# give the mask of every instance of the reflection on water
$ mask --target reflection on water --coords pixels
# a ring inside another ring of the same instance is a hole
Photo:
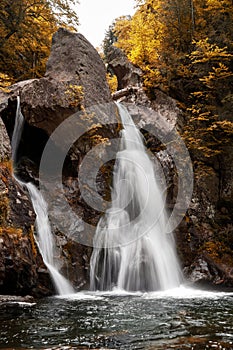
[[[210,349],[233,349],[233,311],[232,294],[220,293],[191,292],[181,288],[171,292],[142,294],[138,293],[133,294],[125,293],[78,293],[65,299],[59,298],[48,298],[40,301],[34,305],[25,305],[10,304],[0,309],[0,349],[7,349],[98,349],[145,349],[149,350],[168,349],[191,349],[195,350]]]

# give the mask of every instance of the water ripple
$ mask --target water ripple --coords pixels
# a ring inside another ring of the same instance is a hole
[[[232,294],[192,291],[183,290],[183,296],[169,292],[141,294],[137,293],[121,295],[117,293],[80,293],[64,298],[48,298],[40,301],[35,305],[17,305],[6,307],[0,314],[0,349],[66,349],[70,349],[82,347],[82,349],[146,349],[151,350],[166,349],[191,349],[195,350],[212,349],[233,349],[233,334],[232,330],[233,318]]]

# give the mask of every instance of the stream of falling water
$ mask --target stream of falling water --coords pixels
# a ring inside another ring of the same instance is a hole
[[[36,228],[37,236],[35,239],[37,243],[42,256],[44,262],[47,267],[55,287],[56,291],[59,295],[64,295],[74,293],[74,290],[69,281],[59,272],[59,268],[55,260],[56,248],[55,240],[53,235],[51,231],[51,228],[48,216],[47,204],[44,199],[41,193],[34,184],[30,183],[26,183],[18,179],[16,175],[14,174],[16,180],[20,186],[25,186],[29,193],[36,216]],[[22,134],[23,129],[24,125],[24,118],[21,111],[20,104],[20,99],[18,95],[17,100],[17,108],[15,120],[15,124],[12,139],[12,153],[13,165],[16,166],[18,148]]]
[[[94,239],[94,248],[91,260],[90,284],[92,290],[111,290],[115,288],[129,291],[146,290],[144,291],[165,290],[181,285],[182,276],[175,250],[173,235],[166,233],[166,226],[168,221],[165,208],[165,200],[155,178],[154,167],[152,162],[146,151],[141,133],[134,123],[126,108],[122,105],[118,104],[119,113],[121,117],[123,128],[121,132],[121,143],[120,150],[117,154],[114,170],[113,185],[111,194],[112,200],[111,207],[99,221]]]

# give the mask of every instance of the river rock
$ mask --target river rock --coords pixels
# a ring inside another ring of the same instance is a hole
[[[0,301],[1,305],[3,303],[34,303],[35,301],[35,300],[32,296],[28,295],[23,297],[21,296],[5,295],[0,295]]]
[[[208,263],[203,259],[199,258],[194,262],[193,262],[191,266],[190,267],[191,272],[189,276],[189,280],[194,283],[201,282],[209,281],[213,279],[213,277],[209,269]]]

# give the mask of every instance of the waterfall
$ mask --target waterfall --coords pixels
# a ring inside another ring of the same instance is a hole
[[[164,290],[177,287],[181,284],[182,276],[175,250],[174,238],[168,231],[166,226],[168,221],[165,208],[165,200],[155,178],[154,166],[145,148],[142,135],[135,125],[126,108],[118,103],[118,108],[122,123],[120,151],[116,154],[116,162],[114,168],[111,206],[102,217],[98,223],[93,243],[94,248],[91,258],[90,283],[91,290],[111,290],[115,288],[130,291],[145,291]]]
[[[19,144],[22,134],[24,123],[24,118],[21,111],[20,104],[20,98],[21,97],[17,96],[17,106],[15,120],[14,128],[11,142],[12,154],[13,166],[15,166],[17,159],[17,153]]]
[[[37,237],[35,237],[37,244],[42,256],[44,262],[47,267],[55,287],[56,291],[59,295],[62,295],[74,293],[74,289],[66,278],[60,274],[58,266],[55,260],[56,248],[54,237],[53,237],[48,216],[47,205],[41,193],[34,184],[30,183],[25,183],[18,179],[16,175],[13,175],[20,186],[25,186],[29,193],[36,216],[36,225]],[[13,166],[15,166],[17,157],[17,152],[23,129],[24,123],[24,118],[21,112],[20,103],[20,99],[18,95],[17,100],[17,108],[15,120],[15,124],[12,139],[12,152]]]
[[[59,273],[57,264],[55,263],[56,246],[54,238],[52,234],[49,220],[47,212],[47,204],[44,199],[42,195],[35,185],[31,183],[26,183],[25,186],[27,187],[33,206],[34,210],[36,214],[36,231],[38,236],[38,240],[36,239],[40,251],[43,258],[43,260],[49,271],[55,287],[56,291],[59,295],[71,294],[74,293],[74,290],[67,279]]]

